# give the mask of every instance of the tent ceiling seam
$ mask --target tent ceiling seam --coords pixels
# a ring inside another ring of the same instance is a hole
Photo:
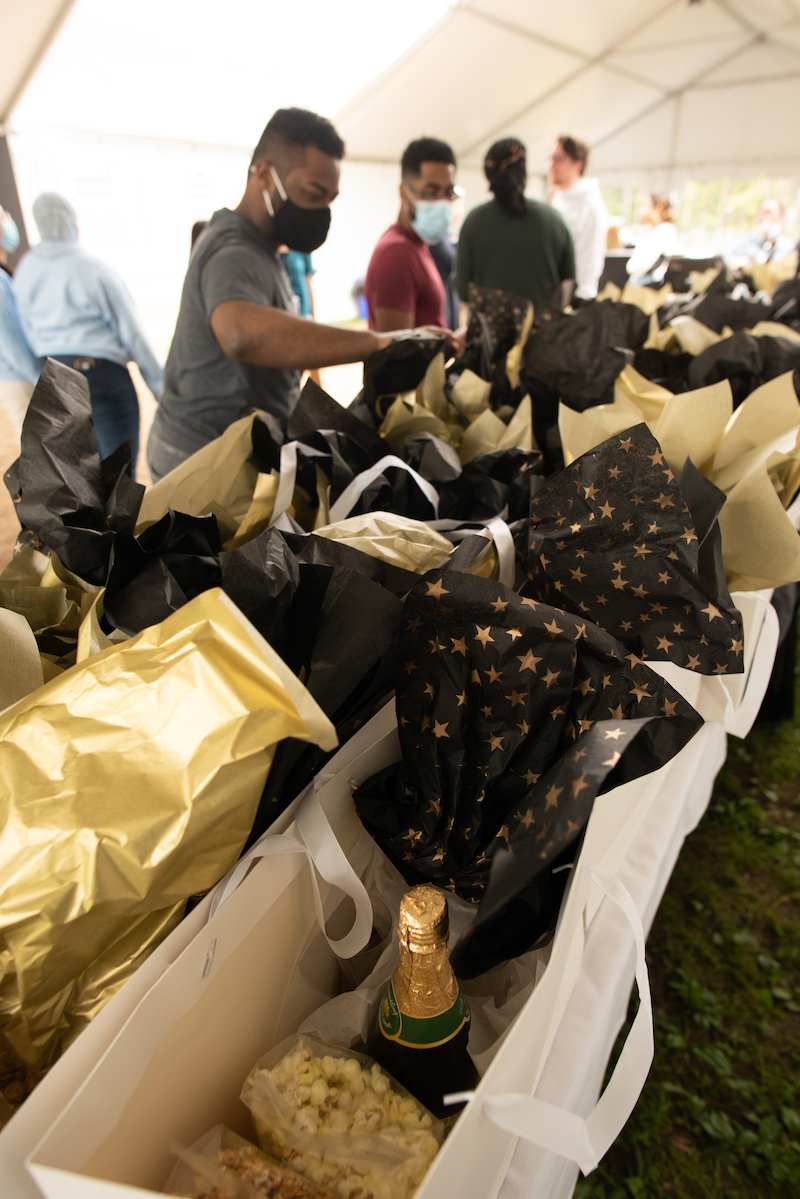
[[[505,121],[459,152],[460,155],[468,155],[484,142],[497,136],[498,132],[521,119],[594,66],[602,65],[606,56],[614,52],[627,41],[636,36],[668,12],[671,8],[675,8],[683,0],[668,0],[667,3],[619,40],[606,48],[601,55],[587,61],[577,70],[531,102],[509,119]],[[471,12],[469,8],[463,8],[461,12]],[[655,90],[659,90],[655,85],[649,84]],[[658,103],[662,102],[668,97],[664,96]]]

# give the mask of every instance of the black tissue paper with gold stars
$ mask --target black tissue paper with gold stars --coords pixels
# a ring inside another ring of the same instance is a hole
[[[716,517],[725,497],[688,462],[679,482],[667,466],[658,443],[644,423],[606,440],[550,479],[532,496],[530,521],[516,527],[517,553],[528,574],[522,592],[594,621],[643,659],[671,662],[702,674],[734,674],[743,671],[742,621],[725,585]]]
[[[402,761],[366,781],[353,796],[363,823],[411,884],[429,881],[481,905],[474,927],[459,944],[459,969],[465,978],[482,972],[504,960],[550,940],[566,878],[552,867],[572,861],[597,793],[661,767],[688,742],[703,722],[693,708],[620,643],[595,625],[516,593],[498,583],[452,570],[430,572],[410,593],[405,603],[399,646],[400,671],[396,698]]]

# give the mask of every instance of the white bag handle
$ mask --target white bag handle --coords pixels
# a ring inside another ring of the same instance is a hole
[[[318,923],[334,953],[341,958],[350,958],[364,948],[371,936],[373,924],[373,911],[368,892],[348,861],[337,840],[319,801],[312,782],[295,811],[296,838],[281,834],[263,836],[219,883],[210,907],[209,920],[230,897],[242,882],[255,862],[262,858],[273,855],[301,853],[307,857],[310,868]],[[350,931],[337,941],[328,937],[317,877],[317,872],[328,882],[353,900],[357,912]]]
[[[288,509],[292,502],[296,483],[297,465],[297,450],[299,442],[295,440],[284,444],[281,448],[279,485],[269,526],[273,526],[281,515]]]
[[[467,527],[471,524],[482,524],[491,535],[494,541],[498,560],[498,582],[513,589],[516,577],[516,560],[513,536],[505,519],[500,514],[490,519],[469,522],[455,519],[444,519],[425,522],[432,528],[438,531],[451,532],[462,529],[464,537],[478,531]]]
[[[329,523],[333,524],[346,518],[365,489],[375,479],[388,467],[394,467],[404,470],[412,477],[431,504],[437,517],[439,496],[435,487],[405,462],[395,455],[387,455],[372,466],[355,477],[348,485],[330,509]]]
[[[581,867],[603,892],[623,911],[633,930],[636,947],[636,978],[640,999],[639,1008],[612,1076],[594,1109],[585,1119],[556,1106],[520,1093],[509,1093],[487,1096],[482,1107],[493,1123],[506,1131],[559,1154],[578,1165],[584,1175],[593,1171],[616,1139],[630,1116],[640,1095],[651,1066],[654,1050],[651,997],[645,955],[645,937],[639,913],[630,894],[617,878],[601,866]],[[474,1097],[475,1092],[464,1092],[444,1099],[454,1102]]]

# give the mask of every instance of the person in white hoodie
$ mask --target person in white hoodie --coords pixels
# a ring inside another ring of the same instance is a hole
[[[590,150],[587,144],[569,135],[561,135],[555,143],[550,157],[548,179],[553,188],[548,200],[561,214],[571,232],[575,249],[576,269],[575,297],[581,300],[591,300],[597,295],[599,280],[604,268],[607,242],[608,212],[596,178],[587,178],[584,174]]]

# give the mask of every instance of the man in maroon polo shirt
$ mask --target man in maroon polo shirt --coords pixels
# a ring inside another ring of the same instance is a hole
[[[373,250],[363,289],[369,306],[369,326],[377,332],[426,326],[446,327],[445,296],[442,280],[428,247],[442,238],[450,226],[452,201],[454,197],[456,161],[452,150],[445,142],[426,137],[411,142],[404,152],[401,164],[402,180],[399,188],[401,203],[398,219],[382,236]]]

